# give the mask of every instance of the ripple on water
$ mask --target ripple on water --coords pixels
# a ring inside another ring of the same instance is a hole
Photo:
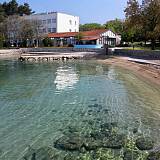
[[[104,156],[114,156],[117,154],[112,155],[113,149],[117,148],[120,149],[126,146],[123,140],[129,138],[127,145],[132,144],[132,140],[136,140],[136,136],[151,136],[159,145],[160,133],[160,121],[157,119],[160,118],[160,92],[157,88],[153,88],[130,73],[110,66],[104,66],[92,61],[81,61],[61,63],[42,63],[38,64],[26,63],[20,63],[16,61],[0,61],[0,77],[4,77],[0,81],[0,126],[1,130],[0,135],[0,159],[7,160],[15,160],[20,159],[25,155],[30,160],[34,158],[35,154],[39,157],[43,155],[50,157],[51,156],[57,159],[72,159],[76,160],[76,157],[95,159],[103,153]],[[54,147],[54,143],[59,139],[58,147]],[[133,156],[138,156],[143,153],[138,151]],[[126,152],[125,156],[130,156],[130,152]],[[72,152],[68,151],[75,148],[76,152]],[[63,139],[59,138],[66,137]],[[66,147],[71,149],[66,149]],[[94,150],[94,152],[89,151]]]

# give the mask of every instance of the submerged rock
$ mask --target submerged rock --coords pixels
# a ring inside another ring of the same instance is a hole
[[[154,144],[153,140],[149,137],[141,137],[136,140],[136,145],[138,149],[143,150],[149,150],[153,149],[154,145]]]
[[[116,122],[111,122],[109,123],[105,123],[101,125],[101,130],[104,131],[112,131],[112,129],[117,127],[118,125],[118,123]]]
[[[98,108],[102,109],[103,108],[102,105],[98,104],[94,104],[92,105],[88,105],[89,108]]]
[[[122,159],[127,160],[137,160],[140,156],[140,155],[139,151],[135,150],[128,150],[124,152],[124,158]]]
[[[54,143],[54,147],[60,149],[74,151],[74,150],[78,150],[80,151],[83,145],[83,139],[81,137],[77,136],[70,136],[68,137],[64,136],[60,138]]]
[[[44,147],[40,148],[36,150],[34,149],[30,149],[23,158],[23,160],[57,160],[57,155],[56,155],[54,150],[52,149],[54,148],[48,147]]]
[[[96,140],[102,140],[107,136],[110,134],[110,133],[98,131],[94,131],[96,132],[91,132],[90,135],[90,137],[94,138]]]
[[[160,152],[151,152],[147,158],[147,160],[160,160]]]
[[[147,160],[160,160],[160,146],[156,148],[150,152],[147,158]]]
[[[87,151],[93,150],[97,150],[95,149],[102,147],[102,141],[98,140],[94,140],[93,138],[87,138],[86,140],[85,138],[84,146]]]
[[[64,158],[64,160],[77,160],[78,158],[78,156],[71,154],[67,154]]]
[[[112,135],[109,137],[103,140],[103,146],[107,148],[118,149],[120,149],[124,146],[126,137],[124,137],[126,136],[122,134],[118,134],[116,135]]]

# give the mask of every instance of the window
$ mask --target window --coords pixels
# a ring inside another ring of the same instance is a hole
[[[51,29],[53,34],[54,33],[56,32],[56,28],[53,28]]]
[[[43,20],[43,24],[46,24],[46,20]]]
[[[72,25],[72,20],[69,20],[70,25]]]
[[[47,23],[50,24],[51,23],[51,19],[47,19]]]
[[[69,29],[69,33],[70,32],[73,30]]]
[[[77,24],[75,20],[75,26]]]
[[[48,28],[48,32],[51,33],[51,28]]]
[[[46,28],[43,28],[43,33],[46,33]]]
[[[52,19],[52,23],[56,23],[56,19]]]

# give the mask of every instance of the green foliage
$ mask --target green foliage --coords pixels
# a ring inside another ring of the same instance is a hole
[[[134,136],[128,136],[128,137],[125,144],[124,148],[124,152],[126,152],[125,156],[126,155],[127,155],[126,158],[128,155],[128,159],[130,157],[132,157],[133,160],[146,160],[148,155],[148,152],[146,151],[147,152],[141,151],[136,147],[136,142],[135,144],[136,139],[135,141],[136,137]]]
[[[75,37],[78,42],[78,45],[83,38],[84,36],[80,31]]]
[[[120,20],[117,19],[113,20],[106,22],[105,27],[107,29],[109,29],[116,33],[120,33],[121,34],[123,30],[123,22]]]
[[[111,149],[101,149],[103,148],[99,149],[96,153],[96,159],[101,160],[123,160],[123,159],[120,154],[119,156],[114,155],[114,154]]]
[[[3,48],[4,40],[5,40],[3,35],[1,33],[0,36],[0,48]]]
[[[88,24],[84,24],[82,25],[81,23],[80,27],[80,31],[88,31],[98,29],[103,29],[106,27],[102,25],[97,23],[86,23]]]
[[[53,46],[53,41],[49,38],[47,37],[43,39],[43,45],[46,47]]]
[[[0,22],[1,22],[7,17],[13,15],[18,15],[22,16],[24,14],[29,15],[33,13],[31,8],[30,7],[28,3],[24,3],[23,5],[19,5],[16,0],[12,0],[7,3],[7,2],[2,3],[4,4],[0,3]]]
[[[151,41],[152,50],[153,48],[154,50],[156,40],[158,40],[160,36],[160,0],[152,0],[147,1],[142,5],[139,4],[137,0],[130,0],[127,2],[127,6],[125,10],[126,17],[125,26],[126,30],[128,33],[132,33],[132,40],[140,41],[142,40],[146,42],[147,41]]]

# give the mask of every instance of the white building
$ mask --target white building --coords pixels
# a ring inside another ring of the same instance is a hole
[[[52,12],[48,13],[43,13],[30,15],[28,16],[24,16],[25,19],[33,20],[37,20],[39,21],[41,25],[40,32],[44,34],[53,33],[70,32],[79,32],[79,17],[62,13],[55,12]]]

